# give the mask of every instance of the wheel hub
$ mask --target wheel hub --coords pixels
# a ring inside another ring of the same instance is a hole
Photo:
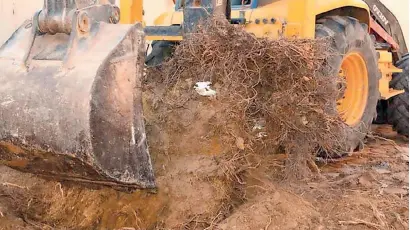
[[[341,99],[337,103],[337,108],[340,115],[345,123],[351,126],[357,125],[360,121],[366,108],[368,95],[368,73],[367,69],[366,64],[362,56],[358,52],[354,52],[346,55],[343,60],[340,68],[339,75],[343,83],[338,85],[341,92]]]

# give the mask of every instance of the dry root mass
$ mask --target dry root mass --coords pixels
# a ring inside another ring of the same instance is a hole
[[[234,152],[240,150],[260,154],[284,153],[289,154],[288,167],[289,171],[304,174],[308,166],[307,162],[319,153],[340,153],[343,148],[347,128],[342,121],[337,111],[337,101],[341,94],[342,79],[338,75],[338,71],[328,66],[328,60],[337,53],[329,48],[330,39],[300,39],[282,38],[276,39],[258,38],[237,26],[214,19],[200,26],[197,32],[191,35],[175,47],[173,56],[161,65],[148,70],[146,81],[147,88],[163,87],[167,90],[153,92],[163,108],[156,111],[164,123],[179,123],[169,118],[183,108],[189,108],[193,110],[180,113],[178,117],[182,122],[191,112],[196,119],[201,119],[201,112],[189,105],[194,101],[201,106],[201,110],[213,110],[212,119],[208,119],[206,128],[209,133],[218,131],[219,138],[238,147]],[[211,88],[216,91],[216,97],[206,98],[197,94],[193,88],[196,82],[212,82]],[[184,130],[185,125],[177,125],[171,126],[177,130]]]

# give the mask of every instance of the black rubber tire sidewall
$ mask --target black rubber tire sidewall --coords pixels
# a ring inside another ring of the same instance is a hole
[[[368,94],[367,103],[363,114],[358,124],[346,130],[348,132],[346,144],[343,148],[343,151],[349,152],[353,151],[359,147],[363,146],[363,141],[365,138],[371,127],[372,122],[377,115],[376,109],[378,101],[380,97],[379,88],[379,81],[381,74],[378,68],[378,57],[372,40],[367,31],[367,25],[364,25],[354,18],[337,16],[331,16],[318,20],[316,27],[316,36],[317,38],[329,36],[333,38],[332,48],[342,55],[337,55],[331,58],[329,62],[334,71],[339,71],[342,62],[345,55],[352,52],[356,52],[360,54],[366,63],[368,74]]]
[[[390,87],[394,89],[400,90],[404,90],[405,92],[392,98],[388,102],[387,115],[389,123],[394,127],[392,128],[400,134],[408,137],[409,131],[409,80],[408,82],[409,74],[409,58],[408,54],[401,58],[395,65],[404,71],[400,73],[393,74],[393,78],[390,83]]]
[[[174,52],[175,42],[169,41],[153,41],[151,45],[152,46],[152,50],[150,54],[146,56],[145,63],[146,65],[151,67],[160,65],[166,58],[171,57],[173,52]]]

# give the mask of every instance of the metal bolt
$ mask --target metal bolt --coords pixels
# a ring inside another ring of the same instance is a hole
[[[271,23],[274,24],[276,23],[276,19],[275,18],[271,18]]]
[[[267,24],[268,23],[268,19],[264,18],[263,21],[264,24]]]
[[[91,26],[90,19],[87,14],[86,12],[81,12],[78,16],[78,29],[82,32],[84,33],[89,32]]]
[[[260,19],[256,19],[255,22],[256,24],[260,24]]]
[[[31,21],[30,23],[26,24],[25,29],[33,28],[32,27],[33,25]]]
[[[114,7],[113,10],[112,16],[110,18],[110,22],[114,24],[115,24],[119,23],[120,19],[120,11],[118,7]]]

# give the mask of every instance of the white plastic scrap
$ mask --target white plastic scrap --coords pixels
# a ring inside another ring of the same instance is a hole
[[[4,98],[2,98],[4,101],[0,103],[0,105],[6,107],[13,103],[14,101],[12,97],[11,96],[7,96]]]
[[[256,136],[259,138],[267,137],[268,136],[266,132],[259,132]]]
[[[204,96],[214,96],[216,95],[216,91],[210,88],[211,82],[197,82],[194,87],[194,88],[199,95]]]
[[[263,131],[265,130],[266,122],[266,120],[262,118],[261,118],[254,120],[255,124],[253,128],[252,129],[253,132],[260,131],[258,132],[257,132],[256,136],[259,138],[268,137],[267,132]]]
[[[254,132],[257,130],[262,130],[264,129],[266,124],[266,120],[262,118],[260,118],[255,120],[254,119],[255,124],[253,128],[252,129],[253,133]]]
[[[301,120],[304,126],[305,125],[306,126],[309,122],[306,117],[307,116],[302,116]]]

